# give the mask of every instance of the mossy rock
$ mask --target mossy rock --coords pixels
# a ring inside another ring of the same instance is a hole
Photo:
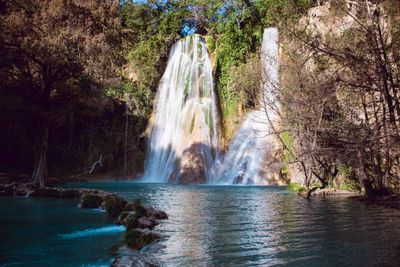
[[[132,212],[128,211],[124,211],[118,216],[118,220],[117,218],[116,223],[121,225],[125,225],[125,222],[127,218],[130,214]]]
[[[137,216],[141,217],[145,216],[149,216],[148,212],[146,207],[142,206],[140,200],[136,199],[133,203],[127,203],[124,209],[124,211],[133,211],[135,212]]]
[[[130,247],[133,249],[138,250],[142,249],[145,246],[151,243],[155,240],[161,238],[158,234],[151,231],[138,229],[134,229],[126,232],[125,237],[125,243]]]
[[[81,198],[81,207],[84,208],[97,208],[101,207],[102,201],[103,203],[103,199],[100,195],[96,194],[83,194]]]
[[[125,225],[125,226],[128,231],[137,228],[139,228],[139,221],[138,221],[140,217],[133,213],[131,213],[131,214],[127,216],[123,222],[124,222],[123,225]]]
[[[104,199],[104,207],[110,217],[115,218],[117,218],[121,213],[124,209],[127,203],[128,202],[121,197],[117,195],[107,195]]]

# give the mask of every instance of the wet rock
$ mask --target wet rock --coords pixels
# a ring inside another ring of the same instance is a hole
[[[140,200],[136,200],[133,202],[128,202],[125,207],[124,210],[125,211],[133,211],[137,214],[136,215],[140,217],[144,216],[148,216],[147,212],[147,208],[141,205]]]
[[[148,217],[153,217],[157,219],[168,219],[168,215],[164,212],[163,211],[155,210],[155,209],[151,207],[147,207],[146,209],[146,213]]]
[[[119,216],[117,221],[117,225],[118,224],[124,225],[127,229],[127,230],[138,229],[146,229],[144,228],[152,229],[157,225],[159,224],[155,219],[154,217],[148,217],[139,215],[134,211],[130,211],[132,212],[122,212]]]
[[[6,184],[0,185],[0,196],[14,196],[14,183],[10,184]]]
[[[138,250],[142,249],[142,248],[156,240],[162,238],[159,234],[152,231],[148,229],[135,229],[131,230],[128,230],[125,235],[125,241],[128,246],[133,249]]]
[[[121,225],[125,225],[125,222],[128,216],[131,212],[127,211],[123,211],[118,217],[116,221],[114,222],[117,224]]]
[[[81,192],[79,190],[73,189],[63,189],[60,193],[60,198],[69,199],[73,199],[81,197]]]
[[[153,218],[143,217],[142,217],[138,219],[138,224],[139,228],[146,229],[144,228],[152,229],[158,224]]]
[[[31,196],[38,197],[58,198],[60,198],[62,189],[60,188],[59,188],[41,187],[36,189],[32,192]]]
[[[129,211],[131,212],[122,212],[119,216],[117,221],[115,222],[118,224],[124,225],[128,230],[139,228],[138,221],[139,217],[140,218],[134,211]]]
[[[96,194],[83,194],[81,198],[81,202],[80,204],[82,208],[97,208],[101,207],[103,200],[103,199],[100,195]]]
[[[209,148],[205,145],[201,143],[194,143],[188,148],[183,151],[181,159],[179,163],[179,172],[171,176],[170,179],[173,182],[177,182],[185,184],[193,184],[204,183],[206,180],[206,175],[205,170],[208,164],[205,155],[208,155]]]
[[[17,186],[16,187],[14,191],[14,195],[17,196],[28,196],[32,194],[34,190],[33,191],[32,187],[30,183],[23,183]]]
[[[322,189],[318,189],[315,191],[311,193],[311,197],[323,197],[321,198],[328,197],[352,197],[359,196],[363,195],[359,192],[357,192],[346,190],[342,190],[331,188],[326,188]],[[307,192],[305,192],[301,194],[304,194],[306,197]]]
[[[117,195],[106,195],[104,199],[104,208],[107,212],[110,217],[115,218],[116,218],[121,214],[125,207],[127,203],[127,201],[121,197]]]

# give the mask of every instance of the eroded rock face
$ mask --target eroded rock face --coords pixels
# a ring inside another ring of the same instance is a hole
[[[213,157],[210,155],[210,149],[205,145],[201,143],[195,143],[188,148],[183,151],[182,156],[180,160],[180,168],[177,168],[180,170],[176,177],[174,182],[184,183],[185,184],[192,183],[196,184],[201,183],[207,183],[207,175],[206,171],[210,169],[212,162],[208,162]]]

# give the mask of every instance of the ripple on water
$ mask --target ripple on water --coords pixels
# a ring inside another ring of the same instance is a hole
[[[397,266],[400,258],[400,216],[398,212],[376,206],[367,206],[354,200],[336,199],[324,199],[308,201],[282,188],[276,187],[196,186],[169,185],[165,184],[105,183],[75,185],[102,188],[119,193],[128,199],[140,198],[145,203],[166,211],[169,215],[169,220],[164,221],[156,228],[169,237],[162,241],[163,248],[155,252],[154,256],[166,266],[293,266],[297,267],[332,266]]]

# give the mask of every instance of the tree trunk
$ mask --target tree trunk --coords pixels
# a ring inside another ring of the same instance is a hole
[[[49,66],[44,65],[43,70],[42,77],[43,89],[40,100],[40,104],[42,109],[41,124],[41,132],[39,136],[39,148],[35,155],[35,164],[33,174],[33,184],[40,187],[45,186],[48,176],[48,149],[50,117],[50,97],[52,85],[51,70]]]
[[[366,169],[365,158],[365,152],[362,150],[364,149],[359,149],[358,154],[357,152],[358,162],[358,173],[360,185],[364,190],[365,191],[365,195],[370,196],[373,194],[373,190],[372,183],[368,176]]]
[[[42,127],[43,127],[41,138],[40,147],[37,154],[36,155],[37,159],[34,160],[38,162],[37,163],[33,172],[33,181],[34,185],[41,186],[45,186],[46,181],[48,177],[47,157],[48,153],[48,124],[49,123],[45,122]]]
[[[124,175],[127,176],[127,170],[128,152],[128,139],[129,121],[129,110],[128,101],[126,102],[125,119],[125,124],[124,141]]]

